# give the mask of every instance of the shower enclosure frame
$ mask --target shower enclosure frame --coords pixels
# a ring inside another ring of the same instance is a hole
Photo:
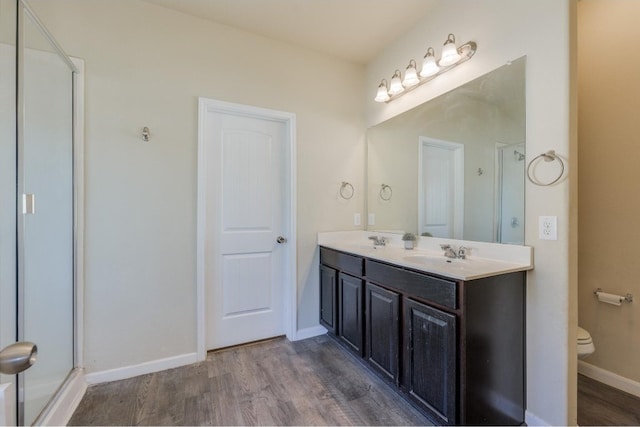
[[[29,20],[49,44],[49,48],[67,65],[71,74],[71,144],[72,242],[72,322],[72,358],[70,371],[32,423],[43,425],[55,425],[66,424],[86,389],[83,372],[83,301],[84,207],[84,64],[82,60],[70,58],[65,52],[35,13],[26,0],[16,0],[16,92],[16,134],[16,240],[16,275],[17,297],[15,314],[17,341],[25,340],[25,296],[24,285],[25,281],[24,260],[25,219],[20,201],[25,193],[25,179],[23,175],[25,167],[25,52],[27,48],[25,41],[25,19]],[[14,415],[19,425],[24,425],[24,399],[25,374],[18,374],[15,383],[18,390]]]

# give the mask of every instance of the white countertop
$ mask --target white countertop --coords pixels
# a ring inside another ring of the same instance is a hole
[[[512,272],[532,270],[534,268],[533,261],[533,251],[531,247],[523,246],[423,237],[418,238],[417,247],[411,250],[405,249],[400,234],[358,231],[332,232],[318,233],[318,244],[325,247],[429,273],[465,281],[494,276]],[[457,247],[463,246],[470,249],[466,259],[449,259],[444,256],[444,251],[440,249],[440,245],[445,243]],[[384,236],[390,241],[384,246],[374,247],[372,241],[368,240],[368,236]]]

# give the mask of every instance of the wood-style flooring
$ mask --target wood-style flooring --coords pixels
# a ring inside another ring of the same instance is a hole
[[[636,426],[640,425],[640,398],[614,388],[582,375],[578,375],[578,425],[585,426]]]
[[[292,343],[282,338],[226,349],[209,353],[205,362],[119,381],[91,386],[70,421],[69,425],[431,425],[429,421],[329,337],[322,336]]]

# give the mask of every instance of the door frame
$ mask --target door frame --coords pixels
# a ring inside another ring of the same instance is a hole
[[[423,136],[419,136],[418,171],[418,230],[421,234],[424,226],[423,220],[425,207],[423,198],[424,184],[424,169],[423,160],[424,150],[426,146],[432,146],[448,149],[453,152],[455,175],[454,189],[455,193],[453,202],[454,206],[453,231],[453,239],[462,239],[464,224],[464,144]]]
[[[205,307],[207,291],[205,277],[205,234],[207,227],[206,196],[206,179],[207,175],[206,152],[206,143],[207,137],[205,125],[207,114],[216,112],[276,121],[285,125],[285,159],[283,164],[287,169],[285,173],[288,183],[285,193],[288,197],[284,211],[289,219],[286,231],[288,240],[285,250],[284,292],[282,296],[284,303],[284,312],[286,337],[290,340],[294,340],[297,328],[297,274],[296,255],[297,251],[296,218],[296,115],[292,113],[217,100],[199,96],[198,122],[197,196],[196,255],[196,319],[197,323],[196,334],[196,344],[197,360],[206,360],[206,311]]]

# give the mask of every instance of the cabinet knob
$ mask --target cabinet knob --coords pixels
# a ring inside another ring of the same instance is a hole
[[[286,238],[282,236],[278,236],[277,240],[276,238],[277,243],[282,244],[287,242],[287,239]]]

